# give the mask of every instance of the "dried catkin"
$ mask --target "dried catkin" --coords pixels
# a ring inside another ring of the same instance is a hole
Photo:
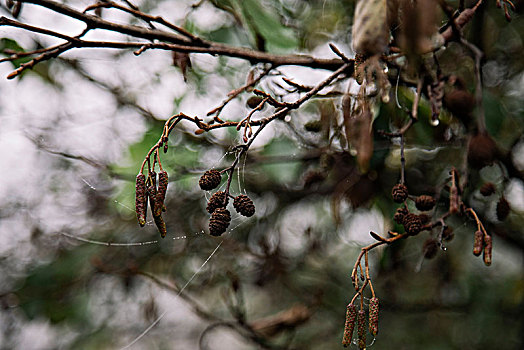
[[[135,208],[138,222],[141,227],[145,226],[146,220],[146,214],[147,206],[146,195],[145,174],[138,174],[136,178],[136,186],[135,190],[136,194]]]
[[[492,262],[492,237],[488,235],[487,234],[484,238],[484,245],[483,260],[486,266],[490,266]]]
[[[484,244],[484,235],[482,231],[478,230],[477,230],[474,235],[474,242],[473,249],[473,253],[475,256],[479,256],[482,252],[482,251]]]
[[[353,332],[355,326],[357,313],[357,309],[355,305],[351,303],[347,307],[345,324],[343,338],[342,343],[344,347],[349,347],[347,346],[351,345]]]
[[[157,216],[161,215],[164,205],[165,198],[167,190],[168,182],[168,175],[166,171],[162,171],[159,173],[158,184],[158,189],[156,194],[154,211],[153,215]]]
[[[366,318],[365,311],[363,310],[359,310],[358,314],[357,323],[358,343],[359,349],[365,349],[366,347]]]
[[[161,215],[154,215],[154,221],[160,233],[162,238],[163,238],[166,236],[167,232],[166,225]]]
[[[378,320],[379,306],[379,302],[378,298],[374,297],[372,297],[369,302],[369,330],[371,335],[376,336],[378,332]]]

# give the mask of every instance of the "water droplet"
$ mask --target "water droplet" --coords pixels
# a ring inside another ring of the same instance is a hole
[[[355,149],[351,149],[350,152],[350,153],[352,156],[356,156],[357,155],[357,151]]]
[[[447,250],[447,247],[442,247],[442,250],[445,251]]]
[[[432,119],[430,122],[432,126],[438,126],[439,124],[439,120],[438,118],[436,119]]]
[[[389,94],[384,94],[382,97],[382,102],[387,104],[388,102],[389,104],[390,99]]]
[[[291,116],[288,115],[284,118],[285,122],[290,122],[291,120]]]
[[[383,71],[385,72],[383,73],[388,73],[389,70],[387,66],[385,66]]]

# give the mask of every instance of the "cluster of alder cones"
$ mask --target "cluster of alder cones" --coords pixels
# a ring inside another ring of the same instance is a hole
[[[357,306],[351,303],[347,306],[346,319],[342,343],[344,347],[350,346],[352,342],[355,325],[357,326],[357,335],[358,339],[357,344],[360,349],[366,349],[366,312],[363,308],[363,304],[361,304],[361,308],[357,312]],[[368,324],[369,332],[374,338],[378,332],[378,324],[379,302],[378,298],[372,297],[369,301],[369,309],[368,316],[369,320]]]
[[[164,203],[168,184],[168,176],[167,172],[161,169],[158,175],[158,187],[157,184],[157,175],[154,170],[148,171],[147,180],[145,174],[139,173],[136,177],[136,185],[135,192],[136,194],[135,209],[139,225],[144,228],[146,222],[146,215],[149,201],[149,204],[154,221],[163,239],[167,235],[166,225],[162,217],[162,212],[166,211]]]
[[[229,202],[229,197],[233,198],[233,206],[238,213],[247,217],[251,217],[255,212],[255,207],[253,201],[246,195],[241,194],[235,197],[229,195],[228,190],[224,191],[218,191],[214,193],[208,201],[206,209],[211,215],[209,226],[209,233],[213,236],[221,236],[227,229],[231,220],[231,215],[228,209],[226,208]],[[200,178],[199,183],[200,189],[207,191],[215,189],[220,185],[222,177],[220,171],[213,169],[206,171]]]
[[[419,234],[424,229],[426,224],[430,221],[430,217],[426,213],[418,214],[410,213],[405,203],[404,206],[397,209],[394,215],[394,221],[400,225],[403,225],[406,233],[413,236]],[[427,195],[422,195],[414,198],[415,205],[418,210],[422,212],[430,211],[434,208],[436,201],[434,197]],[[409,193],[406,185],[399,183],[394,186],[392,190],[392,196],[394,201],[398,203],[404,203],[408,199]]]

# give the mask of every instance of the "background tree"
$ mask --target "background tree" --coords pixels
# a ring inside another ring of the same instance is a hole
[[[344,345],[385,348],[523,348],[523,152],[522,1],[365,1],[217,1],[65,2],[34,0],[2,3],[1,73],[9,79],[0,84],[2,186],[0,190],[2,345],[6,348],[78,348],[327,349]],[[152,171],[167,171],[169,182],[162,213],[161,196],[152,197],[143,228],[136,224],[135,185],[137,171],[152,191]],[[256,213],[247,219],[230,199],[230,223],[224,210],[208,209],[211,195],[218,190],[253,201]],[[211,190],[213,179],[201,175],[212,169],[222,172],[220,187]],[[349,328],[360,309],[367,326],[361,320],[350,335]],[[379,297],[379,333],[375,335],[376,301]]]

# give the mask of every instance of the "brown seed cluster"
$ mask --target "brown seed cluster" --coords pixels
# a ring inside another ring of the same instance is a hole
[[[146,215],[148,203],[155,223],[163,239],[167,235],[167,230],[166,225],[161,215],[165,208],[164,204],[168,185],[168,175],[166,171],[161,170],[158,177],[158,188],[157,185],[157,175],[154,170],[150,170],[147,177],[143,174],[138,174],[136,178],[136,185],[135,190],[136,194],[135,203],[135,209],[139,225],[142,227],[146,225]]]
[[[480,133],[471,137],[468,146],[467,160],[470,165],[475,168],[481,168],[493,164],[497,154],[497,147],[493,139],[486,133]]]
[[[218,191],[213,194],[208,201],[206,211],[211,214],[209,225],[209,231],[212,236],[220,236],[225,233],[231,222],[231,214],[226,208],[229,203],[230,194],[227,188],[226,191]],[[255,207],[253,201],[246,195],[240,195],[234,198],[233,206],[238,213],[247,217],[253,216],[255,212]],[[221,173],[217,170],[208,170],[199,178],[199,185],[202,190],[208,190],[216,188],[221,183]]]
[[[403,184],[398,183],[394,186],[392,190],[392,197],[395,202],[399,203],[403,203],[408,197],[408,191],[407,187]]]
[[[416,235],[422,231],[422,222],[421,218],[417,215],[412,213],[408,213],[404,218],[403,225],[405,229],[405,230],[408,234],[413,236]]]
[[[431,196],[427,195],[422,195],[418,197],[417,197],[415,201],[416,208],[421,211],[427,211],[431,210],[435,206],[436,202],[435,198]]]
[[[352,343],[355,326],[357,327],[357,344],[360,349],[366,349],[366,335],[368,327],[369,329],[369,333],[375,337],[378,333],[379,299],[373,296],[369,301],[368,319],[368,324],[366,324],[366,312],[363,308],[357,311],[357,307],[352,303],[347,306],[346,313],[346,318],[342,343],[344,347],[349,347]]]
[[[251,217],[255,212],[255,207],[253,202],[248,196],[244,195],[240,195],[236,197],[235,198],[233,204],[234,207],[237,212],[242,215],[247,217]]]
[[[227,209],[223,208],[217,208],[212,214],[209,225],[209,231],[212,236],[219,236],[223,234],[226,230],[230,223],[231,217],[230,213]]]
[[[202,190],[210,190],[214,189],[220,185],[221,179],[221,175],[219,171],[213,169],[207,171],[200,177],[199,181],[199,185]]]

